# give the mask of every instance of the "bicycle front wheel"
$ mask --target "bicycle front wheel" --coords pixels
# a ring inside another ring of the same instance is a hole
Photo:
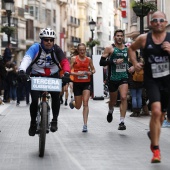
[[[40,114],[41,116],[40,128],[39,135],[39,157],[43,157],[44,155],[45,148],[46,136],[47,123],[48,107],[46,102],[42,102],[42,106]]]

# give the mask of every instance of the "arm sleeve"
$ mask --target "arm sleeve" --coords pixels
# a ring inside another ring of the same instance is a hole
[[[100,62],[99,61],[100,66],[104,66],[111,65],[111,61],[110,60],[106,60],[106,58],[105,57],[101,57]]]

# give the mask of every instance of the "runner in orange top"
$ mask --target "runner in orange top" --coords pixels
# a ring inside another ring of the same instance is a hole
[[[71,59],[71,69],[74,69],[74,71],[71,71],[71,73],[74,77],[73,84],[73,88],[74,98],[69,104],[71,109],[73,109],[75,107],[76,109],[80,109],[83,103],[83,119],[84,123],[82,132],[87,132],[87,124],[89,109],[88,103],[90,96],[90,92],[91,88],[90,84],[91,78],[90,80],[91,75],[95,73],[95,69],[91,58],[86,56],[86,47],[84,43],[80,43],[77,48],[75,52],[73,57]]]

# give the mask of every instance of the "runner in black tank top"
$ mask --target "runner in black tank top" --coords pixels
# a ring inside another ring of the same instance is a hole
[[[161,162],[159,143],[160,132],[161,126],[165,116],[165,113],[167,109],[168,103],[170,96],[170,42],[170,37],[169,33],[166,33],[166,27],[167,23],[166,16],[163,12],[157,11],[152,14],[151,22],[150,23],[152,28],[152,32],[138,36],[134,43],[129,47],[129,53],[130,59],[134,66],[136,71],[139,71],[144,66],[144,83],[151,106],[151,111],[152,113],[150,123],[150,130],[148,133],[149,139],[150,137],[151,143],[150,148],[153,154],[151,161],[153,163]],[[143,49],[143,56],[145,61],[145,65],[140,64],[136,62],[135,51],[138,49]]]

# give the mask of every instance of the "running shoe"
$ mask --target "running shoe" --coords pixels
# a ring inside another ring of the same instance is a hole
[[[68,104],[66,99],[65,102],[65,106],[69,105]]]
[[[35,136],[37,128],[36,122],[31,122],[30,125],[29,131],[28,132],[30,136]]]
[[[60,104],[63,104],[63,99],[60,95]]]
[[[162,125],[162,128],[170,128],[170,122],[169,122],[166,120],[165,119]]]
[[[112,113],[108,113],[107,118],[108,123],[111,123],[113,119],[113,117]]]
[[[74,109],[74,106],[73,101],[75,100],[71,100],[71,102],[69,104],[70,108],[73,109]]]
[[[124,122],[121,122],[119,125],[118,130],[126,130],[126,125],[125,127]]]
[[[160,150],[158,149],[154,150],[153,151],[153,157],[151,161],[151,163],[160,163],[161,161],[161,159]]]
[[[83,132],[87,132],[88,130],[87,129],[87,125],[84,125],[82,131]]]
[[[57,125],[57,121],[52,121],[51,123],[51,127],[50,128],[51,132],[56,132],[58,129]]]

